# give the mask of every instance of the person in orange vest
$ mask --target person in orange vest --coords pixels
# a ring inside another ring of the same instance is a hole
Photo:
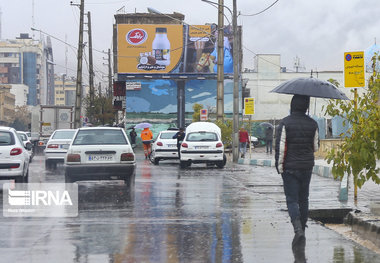
[[[151,145],[153,137],[153,135],[152,131],[148,128],[144,128],[144,129],[141,133],[141,137],[143,145],[145,157],[146,160],[150,154],[151,150]]]

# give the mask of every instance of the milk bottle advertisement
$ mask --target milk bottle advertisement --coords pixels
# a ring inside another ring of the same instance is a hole
[[[170,73],[181,61],[183,45],[183,25],[152,25],[130,24],[118,24],[118,73]]]
[[[157,24],[153,25],[141,24],[117,24],[117,33],[118,37],[117,41],[118,49],[117,62],[119,74],[154,73],[162,74],[169,73],[178,73],[217,74],[217,42],[218,34],[216,24],[206,25],[175,25]],[[227,26],[224,30],[224,74],[233,74],[233,59],[232,52],[233,34],[231,26]]]

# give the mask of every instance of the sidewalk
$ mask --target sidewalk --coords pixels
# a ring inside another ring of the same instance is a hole
[[[340,209],[353,209],[345,219],[345,223],[351,226],[352,230],[356,232],[365,238],[370,240],[380,248],[380,186],[371,181],[366,182],[360,190],[358,187],[358,194],[357,201],[354,201],[354,188],[351,177],[347,182],[345,177],[342,181],[334,180],[331,170],[332,164],[328,164],[325,160],[320,158],[315,160],[315,165],[312,173],[316,175],[312,179],[310,190],[310,209],[317,209],[329,211]],[[264,166],[275,167],[274,153],[274,149],[272,154],[267,154],[265,147],[259,147],[247,151],[245,159],[239,157],[238,164],[260,166]],[[326,179],[331,179],[331,183],[327,183]],[[380,166],[379,160],[378,165]]]

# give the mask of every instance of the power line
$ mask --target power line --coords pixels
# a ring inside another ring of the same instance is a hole
[[[256,53],[251,50],[245,46],[243,44],[243,48],[244,48],[248,51],[252,53],[260,59],[267,62],[268,63],[278,67],[281,69],[282,68],[281,65],[279,65],[263,58]],[[293,70],[288,70],[288,72],[296,72]]]
[[[250,15],[238,14],[241,16],[255,16],[260,14],[266,11],[275,5],[279,0],[276,0],[276,1],[271,4],[271,5],[261,11],[257,13],[251,14]]]

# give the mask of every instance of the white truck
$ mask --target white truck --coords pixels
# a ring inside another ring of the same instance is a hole
[[[32,142],[34,145],[36,153],[42,153],[51,134],[57,129],[70,129],[74,128],[74,107],[72,106],[41,105],[37,105],[32,108],[31,125],[31,132]]]

